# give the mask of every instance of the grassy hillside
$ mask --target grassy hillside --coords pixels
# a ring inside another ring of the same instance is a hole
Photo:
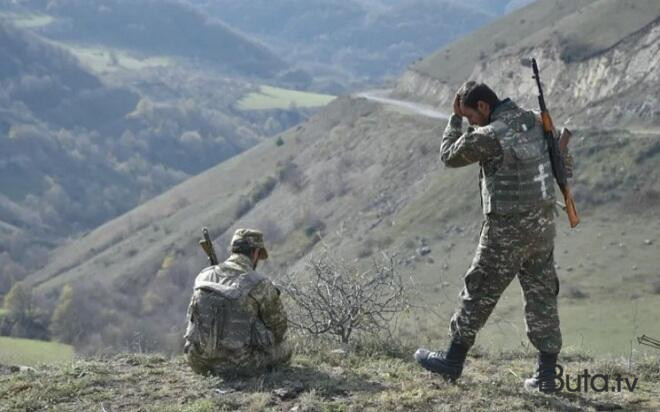
[[[541,0],[524,7],[440,49],[412,65],[411,69],[448,83],[458,83],[466,80],[466,67],[469,71],[481,61],[492,59],[495,54],[528,49],[537,47],[552,36],[560,36],[563,40],[563,55],[569,60],[582,60],[612,47],[622,39],[635,32],[657,19],[659,15],[656,0],[630,1],[602,0],[581,0],[575,1]]]
[[[309,343],[294,358],[290,366],[259,377],[244,379],[204,377],[192,373],[180,357],[170,359],[157,355],[124,354],[110,358],[79,361],[68,365],[43,367],[34,372],[0,375],[0,410],[89,410],[102,408],[117,411],[262,411],[302,410],[306,411],[383,410],[420,411],[479,410],[507,411],[516,410],[654,410],[660,407],[660,393],[655,383],[660,377],[657,357],[648,357],[634,364],[630,371],[624,363],[614,360],[598,360],[576,353],[565,356],[562,363],[567,373],[575,375],[588,368],[591,374],[602,373],[614,377],[617,373],[630,380],[638,378],[634,392],[580,393],[562,392],[555,396],[528,394],[522,388],[522,380],[531,374],[532,356],[523,352],[479,352],[468,358],[465,373],[457,385],[448,384],[417,367],[407,352],[412,348],[401,347],[402,352],[390,353],[362,350],[346,355],[330,354],[327,347],[309,347]],[[597,387],[603,384],[596,380]]]
[[[281,272],[302,270],[306,258],[319,248],[319,237],[336,252],[368,262],[375,250],[384,249],[397,253],[406,271],[412,274],[424,297],[404,323],[404,336],[428,336],[429,342],[445,342],[448,319],[475,247],[481,221],[476,167],[454,170],[439,166],[437,155],[444,121],[409,115],[360,99],[339,98],[303,125],[283,134],[281,146],[270,140],[192,179],[55,252],[49,265],[27,279],[39,292],[56,299],[60,287],[67,283],[97,282],[137,298],[128,306],[118,306],[125,298],[106,296],[106,307],[117,307],[122,319],[153,319],[143,332],[152,338],[154,347],[178,348],[182,326],[171,323],[184,314],[192,279],[206,261],[196,244],[201,226],[208,226],[222,252],[236,227],[251,226],[264,230],[272,254],[263,270],[277,279]],[[660,332],[652,314],[660,301],[660,289],[647,287],[657,276],[659,211],[654,207],[659,191],[657,133],[636,134],[624,131],[601,131],[585,129],[576,131],[577,172],[574,187],[583,222],[577,230],[569,231],[563,215],[558,216],[557,264],[562,284],[560,304],[566,346],[595,354],[609,353],[623,355],[645,350],[632,341],[642,334],[658,336]],[[487,347],[515,348],[526,344],[518,286],[509,288],[479,340]],[[422,243],[430,246],[432,254],[422,257],[416,252]]]
[[[74,351],[72,346],[59,343],[15,338],[0,337],[0,365],[18,365],[37,366],[41,367],[45,364],[60,364],[72,362],[74,358]]]

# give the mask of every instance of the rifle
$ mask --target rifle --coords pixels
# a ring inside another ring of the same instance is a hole
[[[637,337],[637,340],[639,344],[647,345],[648,346],[658,349],[660,349],[660,340],[652,338],[648,336],[644,335],[640,336],[642,337]]]
[[[218,264],[218,260],[210,237],[208,231],[206,227],[203,228],[203,238],[198,242],[208,257],[210,264],[214,266]]]
[[[578,225],[579,219],[570,188],[567,179],[567,175],[562,154],[568,144],[570,133],[558,140],[555,136],[555,131],[552,120],[547,109],[544,98],[536,59],[532,58],[533,77],[536,81],[539,92],[538,99],[541,112],[541,120],[544,130],[544,134],[548,147],[554,177],[563,195],[565,203],[565,208],[571,228],[573,228]]]

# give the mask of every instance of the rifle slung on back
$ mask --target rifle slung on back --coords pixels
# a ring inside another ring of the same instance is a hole
[[[539,93],[538,97],[541,114],[541,121],[543,128],[545,137],[548,147],[554,177],[562,193],[565,204],[565,208],[571,228],[576,227],[579,223],[579,218],[567,178],[567,173],[563,159],[562,152],[566,150],[570,137],[570,130],[562,134],[561,139],[555,138],[555,129],[551,118],[546,106],[544,98],[537,64],[535,58],[532,59],[533,77],[537,83]]]

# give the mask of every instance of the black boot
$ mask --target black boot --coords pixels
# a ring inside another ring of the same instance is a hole
[[[557,354],[555,353],[539,352],[538,357],[537,364],[534,375],[530,378],[526,379],[524,383],[524,389],[531,391],[537,391],[545,393],[553,393],[557,391],[556,381],[557,375]]]
[[[456,381],[461,375],[463,366],[469,347],[452,342],[447,352],[432,352],[423,348],[418,349],[414,355],[415,360],[424,368],[432,372],[440,374],[444,378],[452,382]]]

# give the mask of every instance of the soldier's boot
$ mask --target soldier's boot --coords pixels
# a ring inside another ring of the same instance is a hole
[[[536,391],[546,393],[553,393],[557,391],[556,379],[557,377],[557,354],[555,353],[539,352],[534,375],[524,381],[524,388],[529,391]]]
[[[419,348],[414,355],[415,360],[424,368],[440,375],[446,380],[454,383],[461,375],[463,366],[469,347],[453,342],[445,353],[441,351],[433,352],[423,348]]]

